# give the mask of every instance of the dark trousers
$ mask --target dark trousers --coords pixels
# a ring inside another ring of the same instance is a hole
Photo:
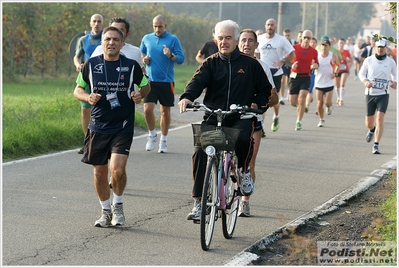
[[[244,172],[248,172],[249,163],[252,157],[253,151],[253,140],[252,135],[254,131],[254,125],[256,118],[250,119],[240,119],[231,121],[227,120],[224,121],[222,126],[231,127],[241,129],[237,142],[235,146],[235,152],[237,156],[238,160],[238,168],[244,167]],[[203,149],[199,147],[195,147],[194,152],[192,158],[192,176],[194,184],[193,186],[192,197],[201,197],[206,169],[207,160],[207,156]],[[203,121],[202,124],[207,124],[216,125],[216,120],[208,119],[207,121]]]

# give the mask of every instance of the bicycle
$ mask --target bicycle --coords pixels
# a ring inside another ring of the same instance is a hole
[[[239,134],[241,130],[236,128],[222,127],[222,124],[224,116],[231,113],[238,113],[242,114],[241,119],[247,119],[257,115],[263,113],[263,110],[250,108],[245,106],[239,106],[234,104],[230,106],[230,111],[224,111],[220,109],[214,110],[210,109],[204,104],[195,102],[187,106],[187,111],[197,111],[204,110],[217,115],[217,126],[211,125],[192,124],[194,139],[194,146],[201,146],[204,150],[208,157],[201,201],[201,216],[199,222],[194,219],[194,223],[200,223],[201,248],[205,251],[209,250],[213,235],[216,220],[221,217],[222,223],[223,234],[226,239],[232,238],[236,224],[240,198],[243,194],[241,192],[241,171],[236,168],[237,159],[234,149]]]

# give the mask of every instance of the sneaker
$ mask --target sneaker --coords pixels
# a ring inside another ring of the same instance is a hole
[[[369,142],[372,140],[374,133],[375,132],[372,132],[369,130],[366,135],[366,141]]]
[[[84,147],[83,147],[78,150],[78,154],[83,154],[84,152]]]
[[[158,153],[166,153],[167,151],[167,141],[165,140],[160,140],[159,144],[159,148]]]
[[[97,227],[109,227],[107,226],[111,225],[111,221],[112,215],[111,210],[102,210],[102,214],[100,218],[96,221],[94,226]]]
[[[328,106],[330,107],[326,107],[326,111],[327,115],[331,115],[332,111],[332,106]]]
[[[338,106],[340,106],[341,102],[339,99],[337,99],[336,104]]]
[[[146,151],[152,151],[154,149],[154,145],[157,139],[157,134],[154,135],[156,136],[151,136],[150,134],[147,138],[146,149]]]
[[[375,144],[373,146],[372,153],[375,154],[380,154],[379,147],[379,145]]]
[[[339,106],[344,106],[344,104],[343,100],[340,100]]]
[[[324,119],[320,119],[320,120],[317,126],[319,127],[323,127],[325,122]]]
[[[241,193],[244,195],[250,195],[253,193],[254,187],[253,181],[249,171],[246,173],[242,173],[241,188]]]
[[[241,217],[250,217],[250,213],[249,200],[245,201],[241,201],[239,207],[238,216]]]
[[[201,199],[199,198],[195,198],[194,205],[192,210],[187,216],[187,220],[200,220],[201,212]]]
[[[271,130],[274,132],[276,132],[279,128],[279,117],[275,117],[273,120],[273,122],[271,126]]]
[[[112,219],[111,224],[115,226],[120,225],[126,224],[125,223],[125,219],[123,211],[123,205],[122,203],[118,203],[114,205],[112,205]]]
[[[318,111],[316,109],[315,114],[318,115]]]
[[[262,138],[265,138],[266,136],[266,134],[264,130],[262,128]]]
[[[302,126],[301,122],[296,122],[295,130],[300,131],[298,130],[302,130]]]
[[[309,109],[309,105],[306,105],[305,108],[305,113],[308,113]]]
[[[281,99],[279,103],[282,105],[285,105],[285,103],[283,99]]]

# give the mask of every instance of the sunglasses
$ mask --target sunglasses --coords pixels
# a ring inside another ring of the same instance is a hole
[[[311,39],[311,37],[307,36],[305,36],[301,38],[305,39]]]

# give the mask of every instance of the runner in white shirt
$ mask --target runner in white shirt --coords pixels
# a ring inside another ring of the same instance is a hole
[[[370,142],[374,135],[374,143],[372,151],[373,154],[380,154],[379,145],[384,129],[384,120],[389,101],[389,88],[397,89],[397,67],[395,61],[387,55],[386,46],[387,45],[385,40],[379,40],[375,45],[377,51],[376,54],[370,56],[365,59],[359,72],[359,80],[364,84],[365,89],[367,113],[365,119],[366,126],[369,130],[366,136],[366,141]]]
[[[319,66],[316,71],[315,82],[316,95],[317,103],[317,112],[319,119],[318,127],[323,127],[325,122],[324,117],[324,113],[323,104],[327,105],[326,106],[326,112],[329,116],[332,111],[332,103],[334,84],[334,69],[339,67],[340,62],[337,56],[332,52],[330,50],[331,43],[328,39],[324,39],[321,44],[322,50],[318,52],[318,58]]]
[[[281,79],[284,71],[280,68],[286,63],[290,63],[295,57],[295,53],[293,48],[290,42],[284,37],[276,33],[275,33],[277,25],[275,20],[271,18],[267,20],[265,24],[265,28],[266,32],[263,34],[258,36],[259,45],[255,52],[256,57],[261,60],[265,62],[271,69],[273,76],[273,80],[278,94],[280,90],[281,86]],[[273,118],[273,122],[271,126],[273,133],[279,129],[279,113],[280,103],[275,104],[273,107],[274,113]],[[264,113],[262,118],[264,118],[266,113]]]

